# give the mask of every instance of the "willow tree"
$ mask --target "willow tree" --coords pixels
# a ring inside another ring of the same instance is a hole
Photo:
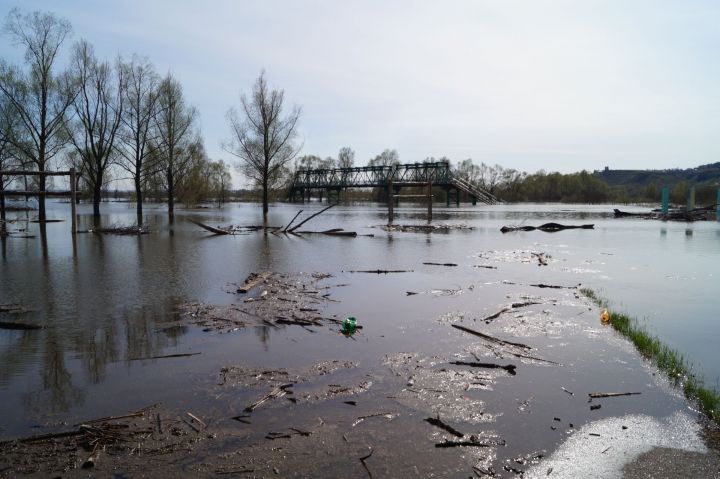
[[[39,172],[44,172],[52,158],[60,152],[67,143],[67,137],[64,125],[66,113],[72,103],[76,93],[74,86],[64,74],[57,75],[54,68],[61,46],[72,30],[69,22],[50,13],[38,12],[23,14],[15,7],[8,15],[5,30],[17,45],[25,48],[25,62],[28,68],[27,72],[4,64],[0,65],[0,92],[8,102],[13,114],[17,116],[19,125],[8,140],[24,159],[33,164]],[[38,213],[40,222],[46,220],[45,200],[46,178],[41,175],[38,182],[40,192]]]
[[[241,95],[241,109],[230,108],[227,115],[232,134],[231,139],[223,145],[224,149],[240,159],[238,169],[262,188],[263,217],[267,220],[268,206],[268,191],[279,183],[286,166],[299,153],[299,148],[295,141],[297,134],[296,130],[301,113],[301,109],[295,105],[285,116],[284,111],[284,90],[269,89],[263,71],[256,80],[250,96]]]

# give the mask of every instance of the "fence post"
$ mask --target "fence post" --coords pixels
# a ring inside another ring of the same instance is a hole
[[[76,174],[74,166],[73,168],[70,168],[70,189],[71,195],[70,199],[71,207],[71,226],[72,236],[77,234],[76,205]]]

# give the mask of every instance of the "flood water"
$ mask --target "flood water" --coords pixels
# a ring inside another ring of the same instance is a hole
[[[435,207],[433,222],[471,226],[443,233],[387,232],[375,227],[387,222],[386,209],[378,204],[339,205],[308,223],[307,229],[318,230],[339,227],[374,236],[348,238],[319,236],[285,237],[254,232],[245,235],[211,236],[187,220],[194,219],[215,225],[261,225],[261,208],[253,204],[231,204],[219,209],[180,210],[171,224],[162,206],[147,208],[147,226],[153,233],[140,236],[81,234],[71,240],[68,204],[51,203],[48,217],[67,221],[46,224],[44,234],[36,223],[15,222],[10,229],[25,228],[34,238],[3,238],[0,262],[0,304],[18,303],[29,310],[21,320],[46,326],[40,331],[0,330],[0,396],[3,402],[0,437],[7,438],[33,433],[34,428],[133,410],[159,402],[181,409],[210,401],[201,390],[216,383],[218,367],[243,361],[274,367],[348,357],[374,361],[401,351],[419,351],[426,357],[446,350],[454,337],[427,326],[449,310],[481,318],[496,311],[508,298],[507,291],[492,287],[505,282],[590,287],[609,300],[611,307],[639,318],[649,331],[683,354],[711,386],[717,386],[720,369],[716,343],[720,335],[720,284],[716,272],[720,263],[720,223],[711,222],[684,223],[612,218],[612,205],[516,205]],[[341,317],[353,314],[374,338],[349,342],[343,336],[310,333],[302,329],[277,331],[266,328],[250,328],[229,334],[209,334],[193,327],[163,328],[163,324],[175,321],[180,305],[192,300],[220,304],[237,301],[236,288],[250,273],[257,271],[296,272],[329,272],[337,283],[352,283],[352,289],[339,289],[331,311]],[[595,224],[595,228],[546,233],[540,231],[500,233],[504,225],[538,225],[550,221],[568,224]],[[132,225],[135,205],[122,203],[103,203],[103,225]],[[270,209],[269,225],[285,225],[300,208],[315,212],[325,205],[315,203],[302,205],[277,204]],[[403,205],[396,209],[396,224],[423,224],[426,209]],[[182,362],[135,360],[160,355],[203,352]],[[413,274],[365,275],[348,272],[371,269],[413,270]],[[80,206],[80,230],[92,227],[89,206]],[[528,252],[544,252],[550,264],[540,267]],[[464,294],[452,297],[432,293],[436,290],[462,289]],[[427,266],[422,262],[457,263],[457,267]],[[10,213],[9,219],[34,217],[31,213]],[[8,314],[0,313],[0,320],[16,320]],[[406,291],[428,293],[406,297]],[[664,415],[664,405],[653,405]],[[518,427],[513,420],[503,427]]]

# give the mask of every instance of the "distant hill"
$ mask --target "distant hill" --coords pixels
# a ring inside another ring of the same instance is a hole
[[[630,188],[642,188],[654,183],[660,186],[673,186],[684,181],[692,185],[720,185],[720,162],[709,164],[687,169],[651,170],[615,170],[607,168],[601,171],[596,171],[594,174],[604,181],[611,187],[615,187],[622,186]]]

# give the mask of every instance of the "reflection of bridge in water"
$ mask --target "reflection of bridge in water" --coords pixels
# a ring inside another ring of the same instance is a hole
[[[392,195],[397,195],[401,187],[440,187],[446,191],[447,204],[450,204],[452,192],[457,205],[460,201],[460,193],[464,191],[475,205],[477,201],[488,204],[494,204],[500,202],[497,198],[480,187],[458,177],[451,171],[449,162],[441,162],[408,164],[385,166],[372,166],[345,168],[323,169],[301,169],[296,172],[289,193],[290,199],[294,201],[300,196],[304,202],[306,193],[314,190],[327,191],[329,197],[331,192],[335,191],[339,195],[340,191],[350,188],[370,188],[377,187],[384,188],[389,194],[392,187]]]

